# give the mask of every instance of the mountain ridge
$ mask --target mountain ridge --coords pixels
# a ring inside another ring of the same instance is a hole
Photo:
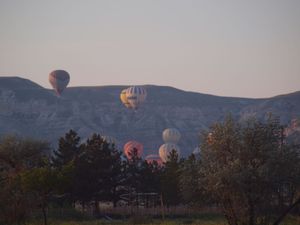
[[[57,144],[57,139],[70,129],[75,129],[84,140],[94,132],[113,136],[118,140],[119,148],[127,141],[134,139],[144,144],[146,154],[157,154],[159,146],[163,144],[161,133],[165,128],[174,127],[180,130],[182,134],[182,138],[179,144],[184,155],[190,154],[199,142],[199,132],[208,129],[211,124],[218,121],[222,121],[229,112],[235,118],[243,120],[253,116],[263,120],[270,112],[280,117],[282,123],[287,124],[294,118],[299,118],[300,112],[300,91],[289,94],[278,95],[270,98],[255,99],[251,98],[226,97],[187,91],[182,90],[168,86],[145,85],[148,95],[145,103],[136,113],[125,108],[120,101],[119,97],[120,91],[128,87],[124,85],[70,87],[63,92],[62,97],[57,97],[53,91],[45,88],[27,79],[16,77],[0,77],[0,135],[11,133],[16,133],[20,135],[44,139],[52,143],[55,148]]]

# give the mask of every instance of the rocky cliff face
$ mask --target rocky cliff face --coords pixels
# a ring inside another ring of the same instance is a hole
[[[190,154],[199,142],[199,133],[207,128],[213,123],[222,120],[230,112],[236,119],[245,119],[254,115],[261,119],[265,117],[271,112],[280,117],[283,123],[288,123],[294,118],[299,118],[300,112],[300,92],[290,94],[267,99],[255,99],[220,97],[184,91],[169,87],[155,86],[150,85],[146,86],[148,94],[146,102],[137,112],[126,109],[119,100],[119,95],[124,86],[82,87],[67,88],[61,97],[57,97],[52,90],[46,89],[28,80],[16,77],[0,77],[0,135],[13,133],[27,137],[33,137],[47,140],[56,146],[58,138],[63,135],[70,129],[75,129],[84,140],[95,132],[105,135],[113,136],[118,140],[118,144],[121,148],[124,143],[130,140],[137,140],[144,144],[145,154],[153,154],[157,153],[159,146],[163,143],[161,133],[165,128],[172,127],[179,129],[182,135],[179,145],[184,155]]]

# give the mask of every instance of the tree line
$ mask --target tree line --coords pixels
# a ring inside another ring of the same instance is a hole
[[[99,202],[110,202],[115,207],[126,198],[126,205],[138,204],[135,198],[139,193],[154,193],[162,206],[166,207],[175,205],[208,206],[214,205],[221,209],[229,225],[279,224],[288,213],[296,209],[300,202],[300,147],[287,142],[282,127],[277,119],[271,118],[263,122],[252,119],[245,122],[234,121],[230,116],[223,122],[212,125],[209,131],[201,133],[201,153],[196,155],[192,154],[185,159],[179,158],[175,151],[170,152],[168,161],[162,166],[155,162],[150,163],[138,157],[135,149],[131,152],[132,156],[129,161],[114,144],[108,143],[98,134],[94,134],[83,143],[76,132],[71,130],[58,140],[58,148],[52,152],[49,144],[38,140],[24,139],[14,136],[6,136],[0,139],[0,223],[11,224],[22,222],[36,209],[40,210],[44,217],[44,223],[47,224],[47,207],[75,207],[75,203],[84,207],[93,203],[95,216],[100,213]]]

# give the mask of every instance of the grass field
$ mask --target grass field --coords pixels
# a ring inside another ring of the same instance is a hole
[[[214,215],[206,215],[208,216],[203,216],[199,218],[190,218],[170,219],[162,220],[158,219],[140,218],[133,218],[125,220],[116,220],[108,221],[100,219],[101,220],[89,220],[77,221],[67,220],[69,221],[63,220],[49,220],[49,225],[186,225],[184,224],[191,225],[225,225],[227,224],[224,218],[220,216]],[[289,217],[284,221],[283,221],[282,225],[300,225],[300,217]],[[38,219],[37,221],[26,223],[26,225],[41,225],[44,223]]]
[[[163,221],[161,215],[155,213],[151,215],[149,211],[141,210],[133,216],[126,211],[117,210],[111,211],[107,211],[100,215],[110,215],[110,217],[106,216],[106,219],[102,216],[97,217],[100,219],[95,219],[95,217],[86,213],[83,213],[73,208],[65,208],[63,210],[53,209],[48,211],[48,225],[186,225],[226,225],[227,223],[224,217],[220,211],[213,208],[209,208],[200,210],[188,211],[181,208],[176,208],[166,212],[166,219]],[[288,216],[280,225],[300,225],[300,216]],[[38,211],[32,218],[31,222],[24,223],[26,225],[43,225],[42,215]],[[111,213],[115,211],[115,214]]]

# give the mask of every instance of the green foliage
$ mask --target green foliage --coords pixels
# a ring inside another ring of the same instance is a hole
[[[131,159],[127,159],[124,164],[125,168],[124,173],[125,171],[125,184],[127,191],[128,194],[141,192],[142,186],[142,174],[143,166],[145,165],[140,157],[138,157],[138,153],[137,149],[133,148],[133,151],[129,153]]]
[[[187,160],[185,160],[181,168],[180,169],[180,188],[183,200],[186,204],[192,205],[201,206],[212,204],[212,199],[209,199],[207,195],[205,195],[205,191],[202,183],[201,182],[203,178],[202,174],[200,173],[201,167],[201,162],[199,158],[198,160],[194,154],[191,154]]]
[[[141,174],[141,191],[145,193],[161,193],[161,181],[160,181],[162,174],[162,167],[155,161],[152,163],[147,163],[147,161],[144,161],[142,165]]]
[[[39,214],[43,215],[43,223],[47,224],[47,211],[51,212],[51,208],[58,209],[60,216],[51,218],[68,218],[64,206],[71,208],[80,203],[83,209],[88,204],[94,203],[94,215],[101,216],[98,206],[100,201],[111,201],[115,207],[122,195],[128,193],[130,205],[139,204],[148,207],[148,196],[146,201],[136,198],[136,193],[157,193],[150,196],[162,196],[162,203],[166,206],[175,206],[181,204],[197,206],[211,205],[217,202],[222,208],[229,224],[240,225],[269,224],[277,218],[279,223],[282,219],[279,215],[285,215],[300,197],[300,169],[299,148],[295,146],[289,146],[285,141],[282,128],[277,120],[270,120],[264,124],[254,119],[242,124],[234,121],[230,117],[223,123],[215,124],[209,133],[203,135],[200,159],[192,155],[187,160],[179,159],[176,151],[172,151],[167,162],[161,167],[155,162],[150,164],[138,157],[137,151],[133,150],[130,160],[122,160],[122,153],[116,149],[114,145],[105,142],[99,134],[94,134],[84,143],[80,144],[80,138],[77,133],[71,130],[60,139],[58,148],[49,163],[49,145],[45,142],[9,137],[3,138],[0,143],[0,223],[11,224],[24,222],[33,211],[40,210]],[[144,216],[139,218],[133,216],[129,222],[115,221],[111,222],[102,220],[97,221],[71,222],[69,224],[169,224],[225,224],[224,218],[205,218],[158,221]],[[50,224],[68,224],[68,222],[49,219]],[[155,205],[161,200],[154,197]],[[294,220],[285,223],[293,224]],[[41,220],[36,223],[41,225]]]
[[[118,200],[118,192],[117,188],[122,182],[121,172],[122,168],[121,159],[121,153],[115,149],[114,145],[111,145],[103,140],[99,134],[93,134],[91,138],[88,139],[86,143],[82,145],[80,153],[74,162],[74,169],[73,192],[75,199],[83,203],[91,201],[95,201],[95,211],[98,212],[97,201],[104,201],[113,199],[114,203]]]
[[[176,205],[180,203],[181,203],[181,199],[180,186],[179,181],[180,183],[180,176],[182,161],[179,161],[177,152],[173,149],[168,156],[168,160],[165,164],[165,166],[164,170],[162,174],[161,181],[162,194],[164,202],[167,206]]]
[[[47,154],[49,150],[49,145],[44,142],[28,139],[24,139],[14,136],[8,136],[0,139],[0,212],[0,223],[9,224],[19,223],[25,220],[30,212],[33,198],[24,190],[22,183],[22,175],[25,171],[33,169],[38,167],[44,165]]]
[[[56,167],[62,167],[62,166],[67,164],[78,156],[80,149],[80,138],[76,132],[72,130],[69,131],[69,132],[65,134],[65,136],[60,138],[59,141],[59,146],[57,150],[54,150],[53,155],[54,155],[52,159],[53,165]]]
[[[275,214],[279,215],[295,201],[297,190],[299,190],[300,169],[300,163],[299,154],[292,148],[284,144],[284,137],[282,134],[282,128],[277,120],[270,120],[264,123],[255,120],[251,120],[244,124],[237,123],[229,117],[223,124],[215,124],[212,128],[210,138],[207,133],[203,138],[202,153],[202,165],[201,170],[206,190],[212,194],[220,203],[226,216],[228,223],[237,225],[242,224],[270,224],[273,219]]]

